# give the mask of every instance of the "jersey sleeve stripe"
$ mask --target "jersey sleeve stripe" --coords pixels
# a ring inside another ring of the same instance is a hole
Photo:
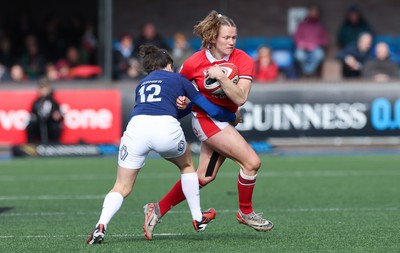
[[[242,75],[238,77],[240,78],[238,79],[245,79],[252,80],[252,76]]]

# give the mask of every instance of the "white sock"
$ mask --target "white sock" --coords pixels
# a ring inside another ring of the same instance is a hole
[[[193,220],[200,221],[202,220],[202,214],[200,204],[200,200],[199,181],[198,176],[196,172],[191,173],[181,174],[181,179],[182,189],[185,196],[191,212]]]
[[[107,228],[107,226],[111,219],[120,208],[122,205],[124,197],[120,193],[116,192],[109,192],[106,196],[103,203],[103,206],[99,221],[96,225],[96,227],[100,224],[104,224],[105,228]]]
[[[244,173],[241,167],[240,170],[240,175],[243,179],[250,180],[255,180],[258,174],[253,175],[255,176],[251,176],[244,174]]]

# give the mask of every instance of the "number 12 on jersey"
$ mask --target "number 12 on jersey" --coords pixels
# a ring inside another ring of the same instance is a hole
[[[142,86],[139,90],[140,99],[140,103],[151,102],[157,102],[161,101],[161,97],[159,97],[159,96],[161,92],[161,86],[157,84],[151,84],[147,86]]]

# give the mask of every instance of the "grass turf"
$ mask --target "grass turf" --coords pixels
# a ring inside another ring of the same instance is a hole
[[[259,233],[246,226],[238,224],[235,217],[237,206],[237,194],[236,189],[237,167],[232,161],[226,161],[220,171],[217,179],[201,191],[201,200],[203,209],[213,206],[217,211],[217,218],[203,233],[196,233],[192,227],[190,214],[186,202],[174,207],[157,227],[152,241],[146,241],[142,233],[143,213],[142,207],[145,203],[159,200],[179,178],[178,169],[166,161],[159,159],[149,159],[140,174],[133,191],[109,225],[104,243],[100,245],[86,245],[85,241],[99,217],[104,196],[113,185],[116,175],[116,158],[82,158],[20,159],[0,162],[0,252],[7,252],[400,252],[400,199],[400,156],[348,156],[284,157],[262,156],[263,166],[259,173],[253,199],[255,210],[274,222],[276,226],[272,232]]]

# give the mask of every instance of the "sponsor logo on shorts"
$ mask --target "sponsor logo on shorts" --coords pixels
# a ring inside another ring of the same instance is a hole
[[[181,140],[178,145],[178,151],[180,152],[184,150],[185,146],[185,141]]]
[[[121,147],[119,152],[120,160],[124,161],[128,155],[128,153],[127,148],[125,144],[124,143]]]

